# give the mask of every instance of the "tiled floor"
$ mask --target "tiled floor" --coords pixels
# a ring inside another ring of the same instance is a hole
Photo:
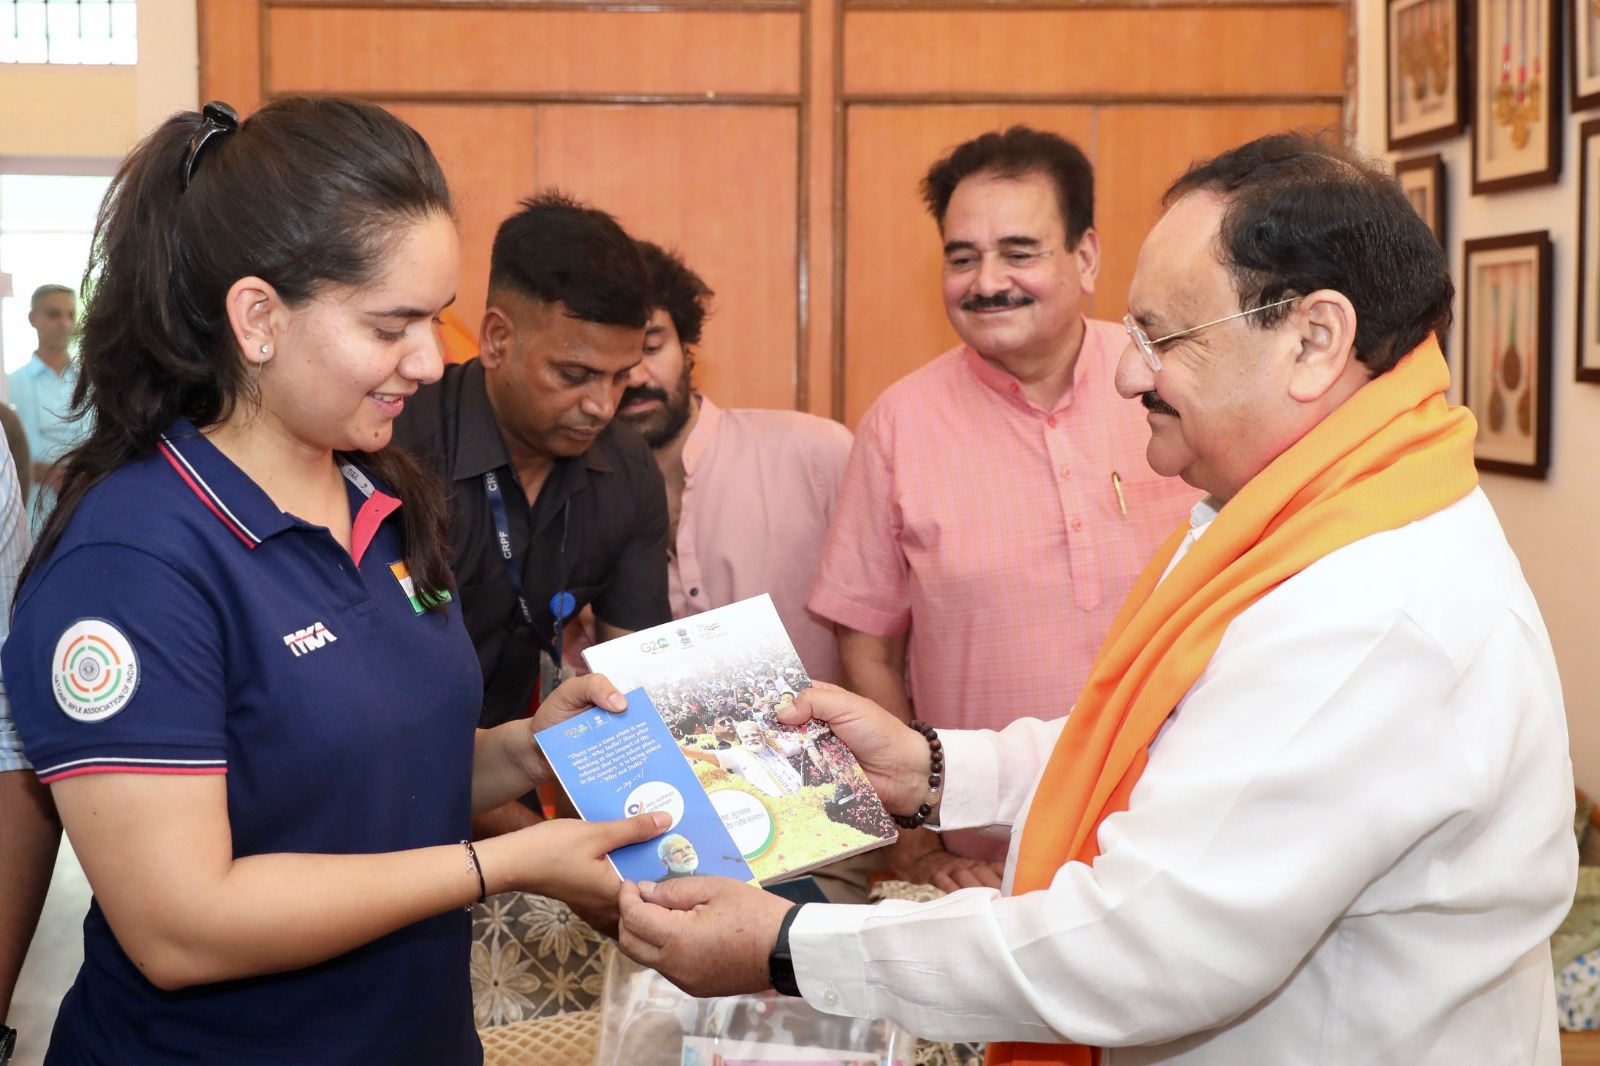
[[[72,983],[82,962],[82,923],[92,893],[69,843],[63,839],[44,912],[14,993],[8,1023],[20,1032],[14,1066],[41,1066],[59,1002]]]

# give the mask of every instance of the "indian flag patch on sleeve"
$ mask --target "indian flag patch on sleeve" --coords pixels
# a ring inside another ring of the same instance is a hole
[[[414,583],[405,561],[401,560],[390,564],[389,568],[394,575],[411,604],[416,614],[420,615],[426,612],[428,605],[417,595]],[[449,590],[441,590],[436,594],[438,602],[450,602],[452,598]]]

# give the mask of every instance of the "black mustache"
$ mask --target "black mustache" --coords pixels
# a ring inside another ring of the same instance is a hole
[[[1159,397],[1157,393],[1152,390],[1141,395],[1141,402],[1146,409],[1152,412],[1178,417],[1178,412]]]
[[[653,385],[643,385],[639,386],[626,388],[619,402],[619,406],[625,406],[638,400],[645,399],[651,399],[656,400],[664,404],[669,402],[669,397],[665,390]]]
[[[971,312],[987,310],[1008,309],[1027,306],[1035,302],[1032,298],[1024,294],[1003,293],[993,296],[970,296],[963,299],[959,305],[962,310]]]

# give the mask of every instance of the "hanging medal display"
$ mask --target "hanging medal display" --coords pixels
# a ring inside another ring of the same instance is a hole
[[[1482,193],[1555,182],[1559,175],[1559,106],[1551,91],[1559,82],[1558,55],[1552,33],[1553,20],[1559,13],[1550,0],[1474,0],[1481,34],[1475,45],[1480,80],[1476,93],[1479,121],[1473,124],[1473,193]]]

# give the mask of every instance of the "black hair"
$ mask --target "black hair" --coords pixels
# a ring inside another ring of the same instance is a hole
[[[596,324],[641,329],[647,325],[652,310],[649,282],[642,257],[634,242],[610,214],[585,205],[559,191],[550,190],[524,200],[522,209],[501,223],[493,243],[489,283],[490,294],[507,291],[550,304],[561,303],[567,315]]]
[[[362,285],[380,274],[385,256],[407,232],[404,224],[454,212],[445,178],[428,145],[411,127],[375,105],[333,98],[292,97],[268,103],[228,134],[211,137],[194,163],[192,183],[182,183],[189,145],[204,123],[199,112],[176,113],[136,146],[114,176],[100,208],[83,288],[87,296],[72,409],[89,420],[87,438],[63,458],[63,487],[23,575],[50,554],[85,493],[114,470],[153,453],[161,436],[180,415],[202,428],[223,422],[251,390],[225,307],[228,290],[241,277],[261,276],[290,307],[306,302],[328,285]],[[389,447],[359,457],[402,498],[408,567],[423,601],[438,606],[450,582],[445,501],[438,481],[399,448]]]
[[[1356,355],[1374,377],[1387,371],[1431,333],[1449,327],[1454,289],[1444,251],[1388,170],[1327,136],[1292,131],[1263,137],[1191,167],[1163,196],[1164,207],[1195,191],[1215,192],[1225,200],[1216,253],[1230,274],[1243,310],[1323,289],[1337,290],[1349,299],[1357,315]],[[1292,308],[1267,309],[1249,317],[1257,328],[1271,328]]]
[[[1032,174],[1044,175],[1054,186],[1068,249],[1075,248],[1085,232],[1094,226],[1094,168],[1082,151],[1072,142],[1056,134],[1016,124],[1005,131],[991,131],[955,147],[928,170],[921,183],[921,193],[927,207],[942,229],[951,197],[960,183],[970,176],[984,175],[1017,180]]]
[[[680,342],[685,347],[697,345],[701,339],[703,322],[709,312],[708,303],[714,292],[683,260],[679,254],[667,251],[651,241],[638,240],[637,244],[643,258],[648,275],[652,308],[665,310],[672,321]]]

